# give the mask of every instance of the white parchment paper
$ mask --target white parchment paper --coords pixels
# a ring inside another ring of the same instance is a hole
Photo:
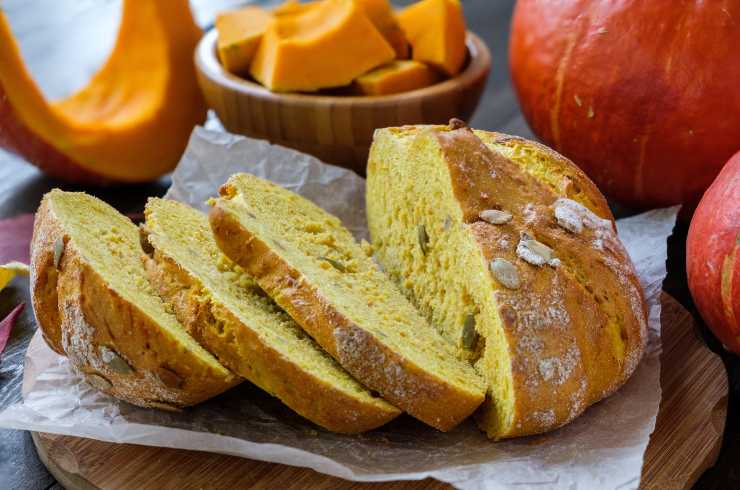
[[[618,231],[637,269],[650,308],[648,352],[631,380],[618,393],[594,406],[568,426],[546,435],[495,443],[488,441],[470,420],[449,433],[440,433],[404,415],[383,428],[356,437],[329,433],[300,418],[275,399],[246,383],[204,404],[174,414],[138,408],[99,393],[81,380],[71,369],[67,360],[50,351],[37,331],[26,356],[22,401],[0,413],[0,427],[39,431],[92,438],[107,441],[209,451],[305,467],[343,478],[362,481],[433,478],[451,483],[460,488],[515,489],[625,489],[638,487],[643,455],[653,429],[660,400],[660,290],[665,275],[666,241],[675,223],[677,208],[650,211],[618,222]],[[205,210],[205,202],[232,173],[244,171],[267,178],[309,198],[339,217],[358,237],[367,238],[364,205],[364,181],[352,172],[323,163],[310,156],[261,141],[197,127],[175,173],[168,196]]]

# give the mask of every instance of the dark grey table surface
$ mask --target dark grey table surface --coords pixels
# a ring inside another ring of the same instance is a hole
[[[32,72],[46,93],[53,98],[63,96],[82,86],[106,55],[112,44],[119,16],[120,0],[6,0],[3,5]],[[534,138],[519,109],[508,71],[508,39],[513,0],[463,0],[469,27],[484,38],[493,54],[493,67],[485,93],[471,126]],[[740,432],[738,410],[740,391],[740,364],[738,357],[724,353],[698,317],[687,288],[684,264],[684,250],[687,228],[686,224],[679,224],[669,243],[668,277],[664,288],[696,316],[708,345],[722,356],[728,371],[730,382],[729,412],[723,447],[718,463],[704,474],[694,488],[709,489],[740,488]],[[80,189],[47,178],[20,159],[0,150],[0,219],[35,211],[43,194],[52,188]],[[0,429],[0,490],[61,488],[37,458],[29,433]],[[26,308],[13,334],[0,366],[0,409],[19,399],[22,359],[29,341],[36,327],[30,308]],[[84,188],[125,212],[140,212],[147,197],[164,193],[169,183],[167,177],[153,184],[102,189]],[[237,0],[192,0],[193,8],[200,25],[210,25],[215,12],[226,7],[245,2]],[[0,294],[0,319],[20,302],[29,303],[27,282],[22,280]],[[632,215],[631,210],[613,206],[616,216]]]

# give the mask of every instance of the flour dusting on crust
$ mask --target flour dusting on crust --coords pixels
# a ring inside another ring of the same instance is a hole
[[[563,228],[573,233],[578,234],[582,232],[584,226],[596,230],[608,230],[613,231],[612,221],[606,219],[600,218],[590,210],[581,204],[573,200],[561,197],[556,200],[552,207],[557,223]]]
[[[123,375],[116,373],[109,368],[106,359],[115,355],[112,350],[104,346],[98,348],[95,339],[95,328],[85,319],[77,298],[68,298],[62,302],[63,319],[64,325],[62,329],[62,343],[65,351],[76,371],[82,374],[94,373],[102,376],[112,384],[111,394],[138,405],[146,405],[150,402],[164,402],[176,405],[185,405],[186,401],[180,392],[169,389],[163,385],[155,373],[147,370],[138,370],[129,375]],[[136,393],[147,393],[147,399],[137,397]]]
[[[355,370],[361,370],[365,373],[360,364],[367,364],[375,366],[383,366],[382,376],[374,375],[365,376],[370,387],[376,389],[381,384],[386,385],[394,397],[405,399],[417,395],[421,389],[419,383],[407,373],[399,359],[386,353],[378,344],[376,339],[367,331],[357,328],[347,328],[337,327],[332,331],[336,344],[336,350],[341,364],[351,372]]]
[[[545,381],[552,382],[557,385],[561,385],[568,380],[578,364],[581,360],[580,352],[575,344],[572,344],[570,348],[566,351],[565,355],[556,357],[548,357],[540,359],[538,365],[538,370],[540,374]]]
[[[553,212],[558,225],[572,233],[579,234],[583,233],[585,229],[591,230],[593,235],[590,241],[593,248],[601,252],[601,260],[614,274],[620,286],[620,290],[628,297],[631,309],[638,323],[639,335],[643,340],[647,338],[647,325],[643,305],[642,293],[639,287],[630,279],[636,276],[628,255],[617,235],[611,221],[599,217],[590,210],[578,202],[565,198],[558,198],[552,206]],[[623,371],[626,379],[634,372],[641,358],[644,346],[638,349],[629,349],[625,358]],[[615,385],[606,395],[617,389],[619,385]]]

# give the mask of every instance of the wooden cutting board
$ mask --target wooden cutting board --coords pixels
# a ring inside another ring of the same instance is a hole
[[[354,488],[375,486],[392,489],[425,488],[445,488],[449,486],[433,480],[362,484],[342,480],[305,469],[201,452],[122,444],[115,444],[80,438],[33,432],[33,438],[41,460],[62,485],[69,490],[110,489],[221,489],[264,487],[284,490],[303,488]],[[662,399],[655,431],[646,452],[640,487],[644,489],[688,489],[705,470],[714,464],[719,453],[726,419],[728,386],[726,373],[722,360],[705,346],[689,313],[671,297],[663,295],[662,330],[663,346],[661,375]]]

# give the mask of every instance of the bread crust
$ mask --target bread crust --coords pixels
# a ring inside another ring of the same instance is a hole
[[[155,247],[154,253],[145,259],[149,279],[164,299],[172,305],[178,318],[195,338],[229,368],[279,399],[300,415],[333,432],[353,434],[370,430],[385,424],[400,414],[399,410],[387,403],[366,403],[334,387],[328,382],[303,369],[283,355],[238,318],[230,309],[214,299],[207,299],[202,283],[187,272],[174,260],[165,253]]]
[[[503,133],[478,130],[472,132],[488,145],[511,147],[520,146],[525,147],[538,154],[548,161],[548,165],[562,174],[564,178],[557,190],[557,194],[567,198],[575,199],[575,194],[581,192],[586,195],[593,205],[589,208],[599,217],[615,221],[605,197],[591,179],[581,169],[568,159],[545,145],[535,141],[528,140],[524,138]]]
[[[73,368],[84,376],[91,385],[108,394],[138,406],[174,410],[206,400],[239,383],[241,379],[225,370],[216,371],[165,334],[155,321],[135,305],[121,297],[84,258],[55,216],[51,204],[51,198],[46,194],[36,216],[31,252],[32,273],[31,278],[32,301],[35,314],[47,342],[52,349],[68,357]],[[54,245],[60,239],[65,242],[58,266],[53,263]]]
[[[30,269],[30,288],[32,305],[37,322],[41,329],[42,335],[47,344],[52,350],[61,355],[65,355],[62,344],[61,320],[59,314],[57,289],[58,275],[58,270],[54,262],[54,248],[57,241],[62,245],[62,255],[64,248],[64,233],[60,228],[55,220],[50,218],[47,204],[43,201],[34,218],[34,226],[31,244]]]
[[[560,227],[552,212],[557,199],[567,195],[564,188],[560,194],[487,145],[467,127],[435,133],[452,177],[453,192],[487,263],[502,257],[517,266],[522,286],[515,290],[498,287],[495,295],[513,361],[512,370],[515,397],[514,420],[505,432],[491,432],[490,407],[484,406],[478,414],[479,425],[494,438],[508,438],[545,432],[570,422],[589,406],[616,391],[633,373],[644,351],[647,337],[646,310],[641,288],[630,259],[616,235],[615,223],[603,197],[596,187],[574,164],[540,145],[518,138],[494,136],[493,143],[514,141],[545,157],[579,187],[598,208],[591,210],[606,220],[599,231],[586,227],[577,234]],[[556,267],[531,265],[522,260],[513,245],[501,246],[504,236],[516,243],[522,231],[551,247],[563,264]],[[611,302],[621,323],[620,336],[625,349],[622,356],[615,353],[607,333],[606,302]],[[494,225],[481,219],[478,213],[491,208],[509,209],[515,216],[508,224]],[[496,189],[495,196],[489,196],[491,189]]]
[[[458,390],[445,381],[433,377],[405,358],[387,347],[372,335],[343,315],[323,297],[318,287],[308,282],[267,244],[242,227],[238,219],[220,206],[218,199],[208,215],[218,245],[228,257],[248,271],[268,294],[331,355],[352,375],[369,388],[375,390],[388,401],[420,420],[442,431],[450,430],[475,411],[483,399],[483,395]],[[221,195],[228,195],[228,183],[221,187]]]
[[[647,339],[646,310],[642,291],[630,259],[616,235],[616,226],[605,199],[588,177],[569,160],[540,144],[509,135],[468,129],[460,120],[446,125],[407,126],[377,130],[368,168],[368,221],[379,259],[408,295],[433,321],[446,321],[439,327],[451,338],[460,339],[459,354],[469,359],[490,384],[489,397],[475,415],[480,427],[496,440],[547,432],[570,422],[588,407],[617,390],[633,373],[643,353]],[[464,346],[466,324],[448,320],[455,315],[469,314],[475,311],[473,327],[484,338],[471,349]],[[408,239],[420,222],[432,236],[429,252],[406,248],[417,245]],[[495,259],[516,272],[516,280],[505,285],[490,268]],[[436,305],[440,291],[427,285],[450,283],[443,293],[444,298],[453,298],[462,313],[445,309],[448,305]],[[525,247],[535,240],[553,255],[546,260]],[[450,243],[465,250],[465,260],[450,259]],[[418,201],[395,195],[403,191],[421,194]],[[576,213],[580,223],[569,223],[561,211]],[[396,215],[401,216],[402,229],[389,227]],[[412,167],[403,170],[404,157],[413,160]],[[425,165],[429,167],[431,185],[424,179]],[[439,208],[429,196],[443,196]],[[416,155],[429,155],[430,161],[415,159]],[[449,191],[436,186],[451,185]]]

